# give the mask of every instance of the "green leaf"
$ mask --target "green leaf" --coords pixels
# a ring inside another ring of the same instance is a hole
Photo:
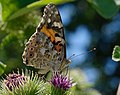
[[[6,65],[1,62],[0,63],[0,75],[2,75],[3,74],[6,67]]]
[[[8,19],[10,16],[11,15],[15,12],[21,8],[25,7],[27,5],[36,1],[38,0],[0,0],[0,2],[2,6],[2,17],[3,21],[9,20]]]
[[[18,40],[17,35],[18,34],[13,33],[8,34],[5,38],[4,36],[4,38],[0,44],[0,48],[5,48],[3,47],[10,45],[8,44],[14,41],[17,41]]]
[[[116,45],[113,50],[112,57],[113,60],[116,61],[120,61],[120,46],[118,46]]]
[[[49,4],[51,0],[45,0],[44,2],[42,1],[37,1],[31,4],[30,4],[23,8],[19,10],[10,16],[8,20],[11,20],[23,15],[33,10],[44,6],[48,4],[48,2]],[[52,1],[56,4],[61,4],[67,2],[74,1],[72,0],[64,0],[66,1],[58,0],[54,0],[56,1]]]
[[[14,5],[17,5],[15,1],[11,0],[6,1],[4,0],[0,0],[0,2],[2,6],[2,19],[5,21],[8,17],[11,13],[12,14],[13,11],[17,10],[17,6]],[[11,2],[13,3],[10,3]]]
[[[0,2],[0,21],[2,21],[2,6]]]
[[[115,2],[114,0],[87,0],[93,7],[102,17],[106,18],[110,18],[114,16],[118,11],[118,7]]]
[[[2,15],[3,13],[2,17],[3,15],[3,20],[6,21],[14,19],[27,13],[33,10],[44,6],[45,5],[46,5],[51,2],[56,4],[60,4],[73,1],[75,0],[54,0],[56,1],[50,0],[39,0],[41,1],[32,0],[28,1],[30,0],[25,0],[26,3],[24,5],[24,1],[22,0],[23,1],[19,0],[10,0],[5,2],[5,0],[2,0],[2,4],[1,2],[3,11]],[[14,3],[11,3],[12,2]]]

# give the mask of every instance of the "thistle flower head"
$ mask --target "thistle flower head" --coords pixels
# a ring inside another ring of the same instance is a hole
[[[52,77],[51,82],[54,86],[54,87],[59,88],[65,90],[67,90],[76,84],[77,83],[73,83],[72,80],[73,79],[70,79],[66,76],[64,76],[60,74],[57,73]]]
[[[26,70],[22,70],[22,72],[18,70],[18,73],[9,74],[6,78],[7,79],[2,78],[4,79],[0,80],[0,95],[48,95],[50,90],[49,91],[50,85],[47,83],[43,83],[45,82],[40,79],[42,78],[39,78],[38,74],[37,74],[32,71],[25,69]]]
[[[12,90],[13,88],[18,87],[23,84],[25,83],[27,78],[25,76],[18,74],[12,73],[14,74],[9,74],[5,80],[4,81],[4,82],[7,88],[8,86],[9,90],[13,91]]]

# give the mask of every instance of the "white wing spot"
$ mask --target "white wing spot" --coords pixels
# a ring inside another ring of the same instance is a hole
[[[55,14],[58,14],[58,11],[55,11]]]
[[[40,49],[40,51],[42,54],[43,56],[44,54],[46,49],[44,47]]]
[[[55,37],[55,41],[58,42],[56,41],[61,41],[62,44],[66,44],[65,43],[64,39],[63,39],[59,37]]]
[[[53,24],[54,26],[59,28],[63,27],[62,23],[60,22],[54,22]]]
[[[50,41],[49,46],[50,49],[51,47],[52,49],[53,45]]]
[[[48,20],[48,23],[52,22],[51,21],[50,17]]]
[[[41,22],[42,23],[46,22],[45,21],[42,17]]]

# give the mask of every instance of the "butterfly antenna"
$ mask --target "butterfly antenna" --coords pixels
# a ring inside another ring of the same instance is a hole
[[[68,59],[72,59],[81,55],[92,52],[96,50],[96,48],[94,48],[92,49],[87,52],[82,53],[77,55],[74,54],[69,57]]]
[[[73,54],[67,59],[70,59],[76,55],[74,54]]]

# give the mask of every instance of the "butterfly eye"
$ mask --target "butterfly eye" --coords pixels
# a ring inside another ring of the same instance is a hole
[[[38,43],[36,43],[35,42],[34,47],[38,47]]]
[[[61,61],[61,58],[58,58],[59,61]]]
[[[30,58],[34,56],[34,55],[35,54],[31,53],[29,54]]]
[[[34,51],[34,48],[32,47],[31,46],[30,51]]]

